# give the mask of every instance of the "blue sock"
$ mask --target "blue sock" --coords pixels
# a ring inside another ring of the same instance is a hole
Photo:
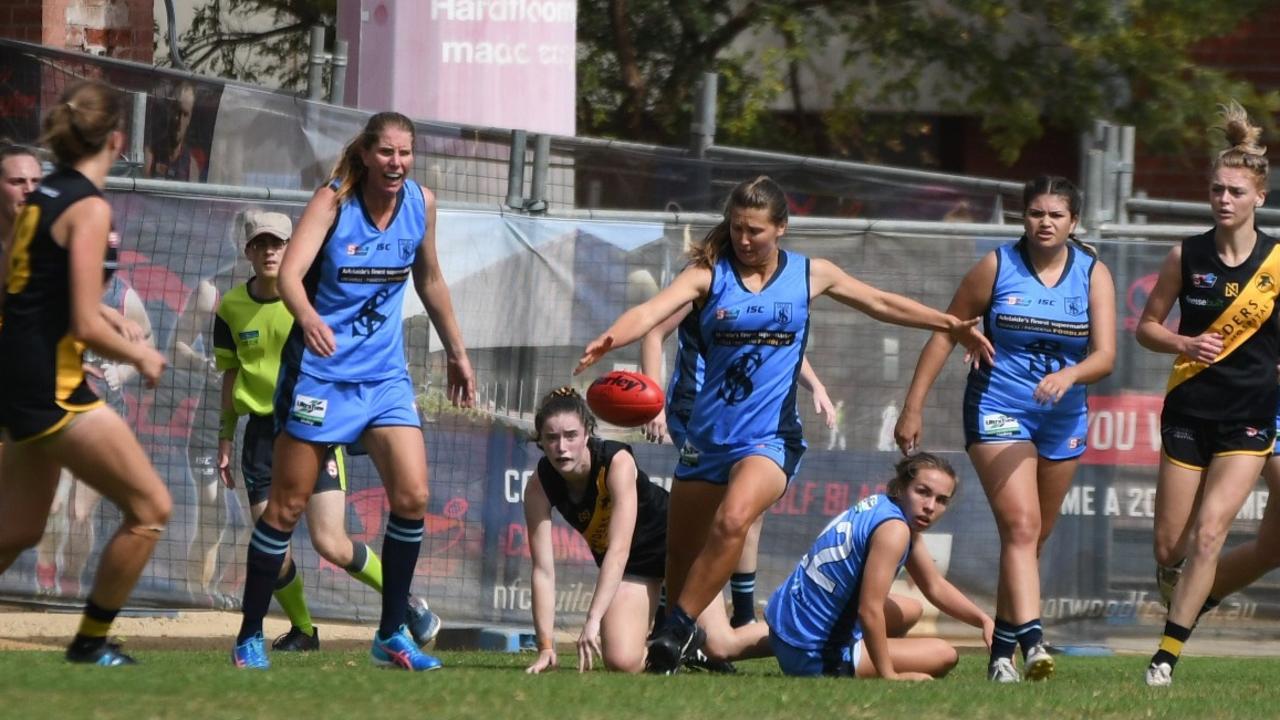
[[[990,664],[1001,658],[1012,659],[1018,645],[1016,633],[1017,626],[998,618],[995,622],[995,626],[990,654]]]
[[[409,519],[389,514],[382,550],[383,584],[382,611],[378,632],[382,638],[389,638],[405,622],[409,594],[424,532],[424,518]]]
[[[1023,655],[1024,659],[1030,650],[1034,646],[1043,642],[1043,632],[1040,618],[1036,618],[1017,627],[1014,632]]]
[[[236,641],[238,645],[254,635],[262,632],[262,623],[268,609],[274,588],[290,542],[291,532],[275,529],[263,519],[259,519],[254,528],[249,545],[247,563],[247,573],[242,600],[242,624]]]

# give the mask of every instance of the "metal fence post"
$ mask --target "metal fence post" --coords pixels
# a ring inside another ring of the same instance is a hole
[[[539,134],[535,136],[531,194],[530,200],[524,208],[530,212],[544,212],[548,209],[547,194],[547,180],[548,174],[551,137],[546,134]]]
[[[698,90],[691,129],[690,148],[694,158],[705,161],[709,149],[714,145],[716,128],[718,77],[715,73],[708,72],[703,74]],[[694,185],[691,196],[701,200],[695,203],[697,208],[710,209],[715,203],[711,196],[712,184],[712,172],[709,162],[700,162],[694,170],[692,181]]]
[[[145,161],[145,142],[147,94],[143,92],[133,92],[132,97],[132,121],[130,127],[129,162],[137,168],[142,168]]]
[[[714,145],[717,119],[717,106],[718,76],[714,72],[703,73],[699,87],[691,130],[691,148],[695,156],[700,159],[705,157],[708,149]]]
[[[1104,208],[1105,162],[1104,151],[1094,148],[1088,150],[1085,156],[1084,178],[1086,183],[1085,192],[1085,210],[1084,217],[1086,224],[1086,230],[1090,238],[1097,239],[1103,220]]]
[[[322,100],[324,96],[323,87],[323,71],[326,60],[324,50],[325,27],[317,25],[311,28],[309,59],[308,63],[307,98],[314,101]]]
[[[508,171],[508,187],[506,201],[506,205],[513,209],[524,209],[524,169],[527,144],[526,132],[522,130],[511,130],[511,136]]]
[[[1134,126],[1120,126],[1119,131],[1119,153],[1116,177],[1116,193],[1114,221],[1121,224],[1126,224],[1130,221],[1127,206],[1128,201],[1133,194],[1133,185],[1135,166],[1135,157],[1136,135]]]
[[[332,57],[332,71],[329,97],[332,104],[339,105],[344,105],[346,75],[348,63],[348,40],[336,40]]]

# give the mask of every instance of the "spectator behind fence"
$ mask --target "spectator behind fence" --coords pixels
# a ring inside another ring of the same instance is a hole
[[[161,112],[148,133],[151,137],[146,147],[144,161],[144,177],[195,182],[202,182],[207,178],[208,158],[206,151],[196,145],[192,125],[196,107],[196,88],[190,81],[182,81],[177,86],[173,97],[161,99]]]

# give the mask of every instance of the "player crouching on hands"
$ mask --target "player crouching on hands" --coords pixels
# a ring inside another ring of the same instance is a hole
[[[766,611],[771,643],[781,669],[786,675],[880,677],[888,679],[925,680],[945,676],[959,660],[955,649],[941,638],[903,638],[920,617],[921,607],[915,600],[890,594],[891,584],[903,565],[928,600],[948,615],[982,629],[985,644],[990,648],[995,622],[940,574],[920,535],[943,515],[958,486],[954,471],[946,459],[921,452],[898,462],[885,494],[872,495],[834,518],[824,529],[788,579],[771,596]]]
[[[653,484],[637,464],[628,445],[594,436],[595,420],[581,395],[566,386],[544,397],[535,416],[535,439],[544,455],[525,489],[524,508],[532,561],[532,605],[539,657],[526,671],[534,674],[558,667],[553,638],[555,614],[555,581],[551,524],[552,506],[583,536],[600,570],[587,616],[577,643],[579,671],[590,670],[598,657],[609,670],[637,673],[644,669],[650,620],[654,617],[666,562],[667,490]],[[707,635],[706,655],[720,661],[768,656],[767,628],[758,624],[732,630],[722,603],[713,602],[698,620]]]

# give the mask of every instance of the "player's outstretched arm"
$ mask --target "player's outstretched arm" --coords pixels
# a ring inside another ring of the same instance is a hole
[[[660,323],[674,314],[683,306],[705,296],[710,288],[711,270],[702,267],[691,266],[680,273],[673,282],[650,299],[627,310],[603,333],[588,344],[573,373],[578,374],[596,362],[611,350],[633,343]]]

